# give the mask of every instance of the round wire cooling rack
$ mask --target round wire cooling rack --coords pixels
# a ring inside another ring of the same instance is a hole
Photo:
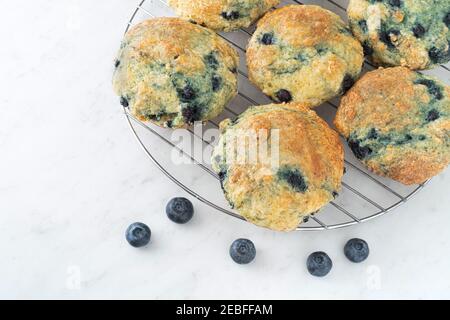
[[[184,131],[189,135],[187,141],[180,142],[180,137],[171,130],[162,128],[140,121],[131,114],[128,108],[124,107],[125,116],[133,134],[145,153],[164,174],[176,184],[198,200],[221,212],[239,219],[246,220],[231,209],[223,196],[218,177],[213,171],[209,163],[201,159],[208,159],[218,137],[218,129],[220,121],[226,118],[235,118],[249,106],[271,103],[268,99],[249,82],[245,62],[246,45],[254,30],[253,26],[231,33],[222,33],[218,35],[228,41],[239,53],[241,62],[238,72],[239,82],[239,95],[233,100],[220,117],[205,124],[205,129],[215,129],[207,134],[191,128]],[[424,187],[426,183],[413,186],[405,186],[389,179],[377,176],[366,170],[343,143],[346,147],[346,157],[345,161],[346,173],[343,181],[341,194],[317,215],[312,216],[296,229],[310,231],[336,229],[368,221],[390,212],[411,198]],[[174,15],[165,0],[141,0],[128,23],[126,30],[140,21],[154,17]],[[288,4],[318,4],[336,13],[346,20],[346,6],[349,0],[308,1],[282,0],[280,6]],[[315,110],[331,125],[339,102],[336,98]],[[444,75],[448,78],[449,66],[442,65],[439,69],[432,72],[436,75]],[[170,155],[182,155],[189,162],[175,163]],[[376,68],[370,62],[366,62],[364,68],[365,73]],[[193,150],[193,140],[202,145],[202,150]]]

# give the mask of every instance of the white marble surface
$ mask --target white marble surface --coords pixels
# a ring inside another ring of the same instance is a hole
[[[196,216],[190,225],[180,226],[170,223],[164,215],[164,204],[173,196],[185,195],[153,166],[143,154],[132,137],[110,86],[111,64],[126,22],[138,0],[26,0],[21,2],[3,1],[0,34],[3,41],[1,46],[0,101],[0,298],[182,298],[266,298],[282,299],[343,298],[450,298],[450,224],[449,171],[436,178],[415,198],[391,214],[363,225],[329,232],[281,234],[263,230],[216,212],[195,200]],[[237,237],[248,237],[254,241],[258,249],[257,261],[249,266],[237,266],[228,258],[228,245]],[[134,250],[125,242],[123,233],[128,224],[138,220],[148,223],[153,231],[152,243],[146,250]],[[314,250],[327,251],[334,260],[334,269],[326,279],[317,279],[307,275],[304,259]],[[372,254],[366,263],[357,266],[347,262],[342,253],[343,244],[351,237],[362,237],[370,243]]]

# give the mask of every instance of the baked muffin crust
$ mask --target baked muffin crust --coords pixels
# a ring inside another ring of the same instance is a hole
[[[206,121],[219,115],[227,104],[237,93],[237,76],[236,72],[239,58],[236,51],[224,40],[211,30],[193,24],[178,18],[157,18],[142,22],[134,27],[126,34],[119,52],[113,79],[114,90],[121,98],[121,104],[129,106],[133,115],[144,121],[150,121],[158,125],[172,128],[185,127],[196,121]]]
[[[435,79],[410,70],[404,67],[395,67],[373,71],[363,76],[347,94],[343,99],[337,113],[335,124],[339,131],[348,141],[349,145],[356,157],[360,160],[371,170],[380,175],[389,177],[406,185],[419,184],[441,172],[450,162],[450,87]]]

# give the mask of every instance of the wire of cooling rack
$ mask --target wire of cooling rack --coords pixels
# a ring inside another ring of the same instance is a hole
[[[351,212],[341,204],[333,201],[329,204],[336,209],[336,211],[348,218],[350,220],[340,223],[329,224],[324,222],[315,216],[309,217],[318,225],[310,226],[301,225],[296,229],[310,231],[335,229],[353,225],[371,220],[393,210],[405,202],[412,197],[424,187],[426,183],[419,185],[406,195],[402,194],[365,170],[352,163],[349,159],[345,159],[346,168],[351,168],[363,178],[376,184],[392,196],[398,200],[385,207],[366,194],[360,191],[355,187],[347,183],[343,182],[343,188],[357,197],[369,205],[377,209],[375,213],[368,214],[364,217],[360,217],[356,214]],[[215,209],[230,216],[243,220],[246,220],[237,213],[227,208],[221,206],[209,200],[195,191],[184,183],[168,170],[157,158],[150,150],[138,132],[135,126],[136,125],[151,133],[169,146],[188,158],[196,165],[206,173],[218,180],[220,179],[207,165],[195,159],[193,155],[180,148],[149,125],[139,120],[132,115],[127,107],[124,107],[124,112],[131,130],[144,152],[167,177],[193,197]],[[144,7],[144,3],[158,3],[166,9],[169,7],[164,0],[141,0],[132,15],[126,28],[126,32],[135,22],[136,18],[139,13],[143,13],[144,17],[151,18],[157,16]],[[218,35],[227,41],[240,52],[245,54],[246,49],[223,34]],[[239,96],[248,102],[248,105],[261,105],[255,100],[240,89]],[[206,146],[212,146],[211,142],[205,140],[191,129],[187,131],[194,137],[199,138]],[[246,72],[240,69],[237,71],[244,81],[248,81],[248,76]],[[346,10],[343,6],[332,0],[327,1],[340,10]],[[252,36],[252,32],[241,28],[238,32],[250,37]],[[229,107],[224,108],[234,116],[238,116],[241,112],[234,111]],[[283,4],[293,3],[300,4],[304,4],[296,0],[284,0]],[[207,122],[213,127],[218,128],[219,124],[213,120]],[[337,110],[337,105],[331,102],[326,103]],[[366,67],[373,68],[376,67],[366,61]],[[450,71],[446,66],[440,66],[445,70]]]

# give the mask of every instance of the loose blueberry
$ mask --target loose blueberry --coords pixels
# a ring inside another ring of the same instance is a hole
[[[292,96],[290,92],[284,89],[280,89],[276,94],[276,98],[277,96],[278,101],[287,103],[291,101],[292,101]]]
[[[261,38],[260,42],[264,44],[265,45],[272,45],[273,43],[273,39],[274,41],[273,37],[274,37],[273,33],[265,33]]]
[[[450,27],[450,11],[449,14],[448,12],[444,18],[444,22],[449,29]]]
[[[251,241],[247,239],[238,239],[232,243],[229,253],[234,262],[238,264],[248,264],[254,260],[256,256],[256,249],[252,241]]]
[[[119,67],[121,62],[119,61],[121,60],[116,59],[114,63],[115,68],[118,68]]]
[[[438,100],[442,100],[443,98],[442,89],[437,85],[435,81],[428,79],[420,79],[416,81],[415,84],[418,84],[426,86],[428,88],[428,92]]]
[[[355,263],[360,263],[364,261],[368,258],[370,250],[368,245],[366,241],[359,239],[355,238],[348,241],[344,248],[344,253],[347,258],[351,261]]]
[[[327,275],[331,270],[333,266],[332,260],[330,258],[326,253],[322,252],[315,252],[310,255],[307,260],[307,268],[310,274],[317,277],[323,277]]]
[[[240,18],[240,15],[238,11],[232,11],[230,12],[222,12],[221,15],[224,19],[229,20],[236,20]]]
[[[342,85],[342,91],[344,94],[353,86],[355,82],[352,76],[347,74],[344,78]]]
[[[151,236],[151,232],[150,228],[146,225],[142,223],[132,223],[134,224],[130,225],[126,231],[126,239],[129,243],[132,246],[138,248],[146,246],[150,241]]]
[[[368,32],[368,28],[367,21],[365,20],[361,20],[358,22],[360,29],[364,32],[362,33],[366,33]]]
[[[372,154],[373,150],[369,147],[366,146],[364,147],[361,146],[359,141],[355,140],[349,140],[348,143],[349,146],[356,157],[360,160],[362,160],[371,154]]]
[[[438,120],[440,118],[440,114],[439,113],[436,109],[433,109],[428,112],[426,120],[429,122],[432,122]]]
[[[221,77],[217,75],[213,75],[211,82],[212,84],[212,88],[214,92],[216,92],[220,89],[222,81],[222,79]]]
[[[278,178],[283,181],[287,182],[292,189],[297,192],[305,192],[308,188],[307,184],[303,176],[299,170],[297,169],[293,169],[285,167],[279,170],[277,174]]]
[[[374,52],[373,48],[371,46],[368,41],[365,41],[363,44],[364,55],[367,56],[371,56]]]
[[[316,48],[317,52],[319,55],[323,55],[328,52],[328,49],[322,46],[317,46]]]
[[[334,199],[337,199],[335,198],[339,197],[339,193],[335,191],[334,190],[332,194]]]
[[[227,175],[227,172],[225,171],[221,171],[218,175],[222,190],[225,190],[224,185],[225,180]]]
[[[184,198],[175,198],[170,200],[166,207],[166,213],[169,219],[174,222],[178,224],[185,224],[191,220],[194,214],[194,209],[192,203],[188,199]]]
[[[426,33],[426,28],[419,23],[415,25],[412,30],[415,36],[415,37],[420,38]]]
[[[129,102],[127,98],[123,97],[120,98],[120,103],[123,107],[127,107],[129,106]]]

